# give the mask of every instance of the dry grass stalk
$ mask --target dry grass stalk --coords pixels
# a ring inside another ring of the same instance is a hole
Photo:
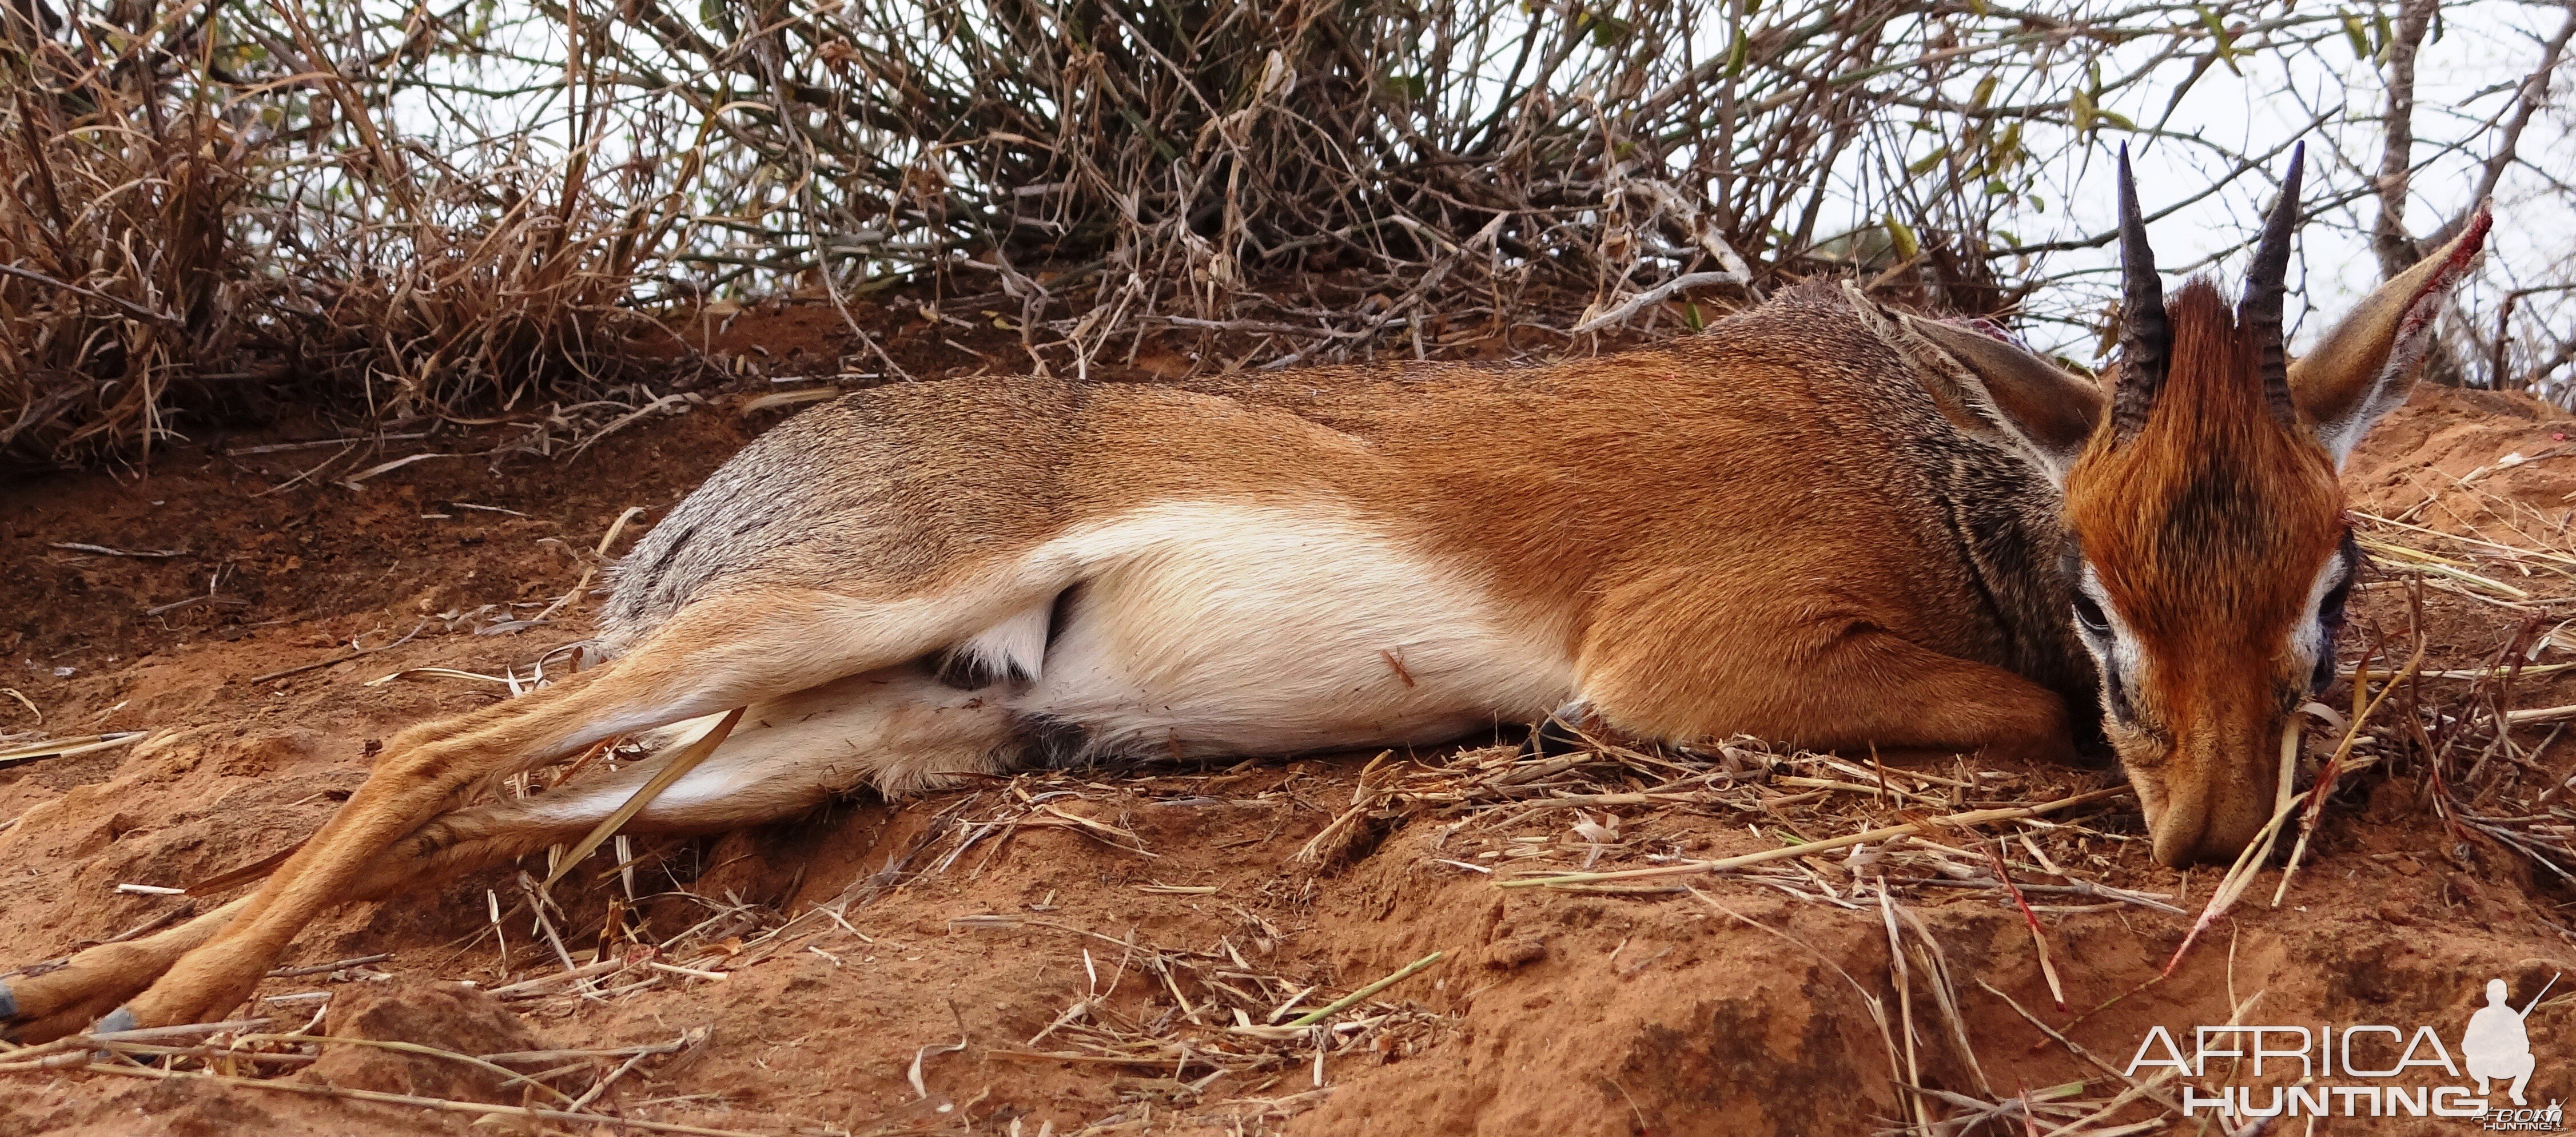
[[[33,742],[0,749],[0,767],[46,759],[74,756],[111,749],[131,744],[146,736],[145,731],[126,731]]]
[[[2006,993],[1979,978],[1978,985],[2004,1003],[2026,1022],[2073,1055],[2127,1086],[2139,1096],[2147,1097],[2177,1116],[2184,1116],[2180,1101],[2152,1088],[2152,1083],[2142,1084],[2130,1079],[2118,1069],[2029,1012]]]
[[[1900,1036],[1903,1043],[1905,1104],[1911,1109],[1917,1133],[1928,1135],[1933,1131],[1929,1108],[1921,1089],[1924,1081],[1917,1051],[1917,1033],[1914,1022],[1912,997],[1913,981],[1896,919],[1893,894],[1882,888],[1879,893],[1880,907],[1888,937],[1889,956],[1899,1003]]]
[[[1416,974],[1440,961],[1445,953],[1436,951],[1383,978],[1373,982],[1323,1007],[1284,1024],[1291,1029],[1312,1026]]]
[[[2224,875],[2197,919],[2160,974],[2170,976],[2202,933],[2222,917],[2249,886],[2268,860],[2283,824],[2295,812],[2298,804],[2293,789],[2302,728],[2294,721],[2282,731],[2275,812]]]
[[[1369,762],[1360,772],[1353,790],[1351,804],[1304,844],[1292,858],[1300,864],[1321,864],[1337,858],[1341,850],[1348,847],[1356,835],[1361,819],[1376,805],[1368,781],[1369,776],[1394,755],[1392,751],[1383,751]]]
[[[1039,929],[1068,934],[1117,951],[1115,970],[1093,966],[1088,950],[1082,953],[1090,984],[1045,1027],[1018,1046],[987,1049],[984,1053],[1013,1060],[1161,1069],[1176,1079],[1203,1070],[1194,1085],[1201,1089],[1218,1074],[1286,1070],[1318,1051],[1330,1056],[1422,1038],[1438,1030],[1437,1015],[1372,1000],[1396,984],[1437,964],[1445,955],[1438,952],[1285,1024],[1277,1021],[1320,987],[1264,972],[1226,940],[1212,950],[1188,950],[1139,943],[1052,921],[988,914],[953,919],[951,929],[984,931]],[[1121,1012],[1115,996],[1130,969],[1142,972],[1171,1009],[1151,1022]],[[1101,971],[1111,970],[1104,986]]]
[[[130,1066],[91,1062],[71,1068],[91,1073],[183,1082],[196,1081],[270,1091],[460,1113],[540,1121],[577,1122],[699,1137],[766,1137],[749,1131],[722,1129],[584,1112],[470,1102],[294,1082],[217,1074],[176,1072],[145,1066]]]
[[[1859,833],[1710,861],[1612,872],[1563,874],[1496,882],[1497,887],[1539,887],[1697,874],[1722,871],[1794,857],[1800,857],[1947,828],[1961,828],[2038,817],[2132,793],[2126,785],[2090,791],[2038,805],[1981,810],[1872,829]]]
[[[1978,849],[1984,852],[1998,879],[2023,917],[2034,941],[2038,964],[2057,1008],[2062,1014],[2069,1010],[2063,986],[2053,961],[2045,931],[2020,889],[2013,882],[2001,853],[1988,844],[1979,843]]]
[[[574,865],[580,862],[670,786],[692,770],[716,750],[739,722],[747,708],[737,707],[728,713],[707,733],[675,753],[624,803],[561,856],[540,887],[549,889]]]
[[[2406,667],[2394,674],[2376,697],[2368,697],[2367,658],[2357,663],[2352,681],[2354,712],[2345,733],[2321,769],[2303,812],[2301,831],[2270,903],[2277,908],[2301,865],[2327,799],[2344,773],[2354,748],[2368,723],[2404,680],[2419,670],[2428,647],[2419,633],[2415,649]]]

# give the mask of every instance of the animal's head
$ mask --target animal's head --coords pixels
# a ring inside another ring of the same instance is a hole
[[[2124,287],[2120,356],[2109,412],[2066,473],[2067,569],[2076,582],[2075,625],[2101,671],[2107,731],[2141,800],[2159,860],[2171,864],[2237,855],[2274,810],[2284,741],[2296,707],[2333,679],[2336,640],[2358,563],[2337,473],[2369,426],[2406,399],[2449,291],[2475,265],[2489,222],[2484,209],[2451,244],[2375,292],[2296,362],[2286,357],[2282,319],[2286,272],[2297,217],[2302,155],[2295,154],[2232,311],[2207,280],[2193,280],[2168,299],[2157,277],[2125,151],[2119,167]]]
[[[2274,809],[2283,740],[2296,707],[2334,677],[2336,637],[2357,564],[2337,471],[2371,424],[2406,399],[2448,291],[2474,267],[2490,221],[2483,208],[2456,239],[2367,298],[2300,359],[2286,357],[2281,312],[2302,167],[2296,155],[2233,307],[2207,279],[2193,280],[2168,297],[2156,272],[2124,149],[2119,170],[2124,287],[2120,359],[2106,393],[2069,376],[1910,320],[1917,342],[1937,339],[1951,365],[1932,387],[2060,482],[2064,491],[2064,571],[2072,588],[2072,623],[2100,671],[2106,730],[2143,805],[2157,859],[2172,865],[2237,855],[2255,836]]]

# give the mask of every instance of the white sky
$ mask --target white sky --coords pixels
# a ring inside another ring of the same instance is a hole
[[[2500,134],[2485,123],[2509,112],[2517,83],[2541,57],[2542,43],[2567,17],[2563,7],[2484,0],[2447,6],[2439,40],[2424,45],[2417,71],[2416,156],[2421,162],[2443,144],[2470,140],[2465,152],[2436,158],[2412,180],[2407,226],[2419,238],[2466,207]],[[2306,199],[2312,206],[2373,181],[2379,165],[2385,89],[2377,69],[2336,39],[2288,62],[2247,60],[2244,80],[2215,68],[2183,99],[2172,125],[2242,154],[2284,145],[2329,101],[2350,92],[2345,119],[2310,133]],[[2516,168],[2499,185],[2488,270],[2463,289],[2459,304],[2490,322],[2508,280],[2566,279],[2576,244],[2569,197],[2557,192],[2543,174]],[[2290,307],[2295,350],[2379,280],[2367,235],[2379,212],[2375,198],[2317,216],[2300,234]],[[2281,163],[2152,226],[2160,264],[2171,272],[2250,239],[2274,194]],[[2117,135],[2107,133],[2088,163],[2049,171],[2067,208],[2022,234],[2034,242],[2101,233],[2114,222],[2112,157]],[[2143,140],[2134,149],[2143,206],[2149,213],[2206,187],[2228,171],[2209,151],[2167,140]],[[2520,156],[2563,184],[2576,183],[2576,147],[2570,147],[2568,114],[2554,105],[2533,120],[2519,145]],[[2189,65],[2177,60],[2160,71],[2160,89],[2110,104],[2140,122],[2152,121]],[[2106,249],[2065,254],[2045,267],[2052,272],[2113,264],[2116,258]],[[2222,265],[2221,280],[2232,291],[2239,281],[2240,255]],[[2563,65],[2552,94],[2563,100],[2569,69]],[[2256,93],[2285,88],[2301,93],[2298,100]],[[2569,332],[2562,307],[2555,317],[2558,335]]]

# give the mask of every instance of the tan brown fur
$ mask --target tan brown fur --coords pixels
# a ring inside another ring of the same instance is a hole
[[[1930,401],[1831,291],[1795,295],[1694,339],[1603,359],[1533,369],[1446,365],[1325,369],[1266,380],[1213,380],[1178,388],[1023,379],[970,390],[929,384],[838,403],[781,428],[780,450],[934,454],[951,459],[868,485],[819,479],[808,502],[785,477],[709,500],[768,494],[777,515],[700,553],[650,543],[639,549],[604,636],[622,645],[662,607],[708,590],[832,578],[835,592],[907,584],[929,593],[949,587],[970,544],[987,559],[1029,550],[1077,522],[1176,499],[1343,510],[1402,545],[1475,573],[1522,624],[1550,629],[1581,662],[1584,689],[1611,726],[1651,736],[1695,738],[1741,730],[1817,746],[1882,744],[1970,750],[1999,743],[2021,754],[2067,755],[2063,695],[2083,696],[2090,679],[2061,635],[2016,624],[2056,622],[2055,602],[2039,617],[1993,611],[1961,555],[1957,521],[1921,506],[1950,494],[1906,447],[1932,433]],[[822,528],[864,501],[898,500],[919,526],[825,544],[771,537]],[[1848,709],[1921,684],[1929,695],[1890,716],[1923,723],[1852,723]],[[2017,480],[1989,451],[1954,442],[2006,484]],[[1055,429],[994,437],[1040,415]],[[2036,477],[2022,476],[2007,497],[2046,493]],[[676,515],[655,534],[685,532],[690,520]],[[646,580],[660,560],[674,579]]]
[[[1792,295],[1693,339],[1601,359],[1538,367],[1423,365],[1341,368],[1168,387],[1025,378],[984,385],[930,384],[871,393],[808,414],[773,434],[777,476],[706,497],[733,509],[752,495],[768,497],[777,516],[695,553],[649,542],[635,554],[603,635],[619,645],[700,590],[830,579],[835,590],[894,588],[937,593],[971,562],[1029,549],[1080,521],[1173,499],[1343,509],[1411,548],[1470,567],[1526,621],[1562,629],[1569,649],[1606,613],[1664,608],[1673,573],[1713,566],[1670,602],[1672,619],[1738,648],[1734,630],[1866,620],[1942,654],[2017,668],[2065,653],[2062,644],[2016,647],[2001,615],[1980,611],[1952,519],[1924,509],[1954,472],[1928,469],[1916,447],[1949,444],[1990,460],[1984,447],[1935,436],[1931,403],[1890,351],[1861,333],[1840,297],[1821,289]],[[800,488],[797,457],[855,452],[939,458],[882,480],[817,479]],[[1637,671],[1698,667],[1688,634],[1666,629],[1609,667]],[[849,539],[845,516],[892,500],[910,525]],[[1836,578],[1850,596],[1821,602],[1815,582]],[[668,555],[676,582],[641,579]],[[690,520],[675,514],[654,536],[684,531]],[[826,526],[839,531],[826,543],[801,536]],[[1721,694],[1742,684],[1695,685]]]
[[[104,1026],[162,1025],[216,1017],[246,995],[304,923],[333,905],[554,842],[615,808],[625,783],[580,783],[521,804],[461,805],[470,787],[626,735],[749,706],[751,723],[641,816],[648,831],[700,832],[775,818],[864,783],[896,791],[953,775],[1106,748],[1205,753],[1423,741],[1499,721],[1531,721],[1572,700],[1613,730],[1678,741],[1747,733],[1818,748],[1975,752],[2016,760],[2069,759],[2094,719],[2099,679],[2070,622],[2059,479],[2082,453],[2087,486],[2168,492],[2183,465],[2086,444],[2104,393],[2016,348],[1810,285],[1691,338],[1613,357],[1528,368],[1406,363],[1146,386],[1033,377],[887,386],[809,412],[758,439],[659,524],[625,561],[600,626],[610,662],[508,702],[396,734],[367,783],[248,899],[175,930],[0,989],[0,1016],[26,1037],[60,1033],[118,1003]],[[2131,548],[2154,509],[2086,497],[2093,556]],[[2277,573],[2279,559],[2194,548],[2138,545],[2158,565]],[[2313,457],[2255,442],[2246,479],[2317,473]],[[2157,689],[2184,706],[2219,681],[2186,667]],[[2173,584],[2123,578],[2126,598],[2155,611]],[[2249,582],[2238,605],[2272,610],[2284,584]],[[938,694],[929,676],[954,669],[976,690]],[[2207,443],[2218,413],[2169,426]],[[838,713],[851,734],[797,733]],[[2314,534],[2299,528],[2280,547],[2309,556]],[[2201,649],[2180,630],[2156,642]]]

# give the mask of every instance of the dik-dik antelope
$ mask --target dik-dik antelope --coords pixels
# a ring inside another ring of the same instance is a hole
[[[2487,219],[2375,293],[2300,360],[2285,359],[2281,310],[2300,179],[2295,158],[2233,312],[2205,279],[2164,294],[2123,154],[2119,192],[2125,287],[2118,365],[2107,388],[1980,331],[1888,309],[1851,288],[1806,284],[1696,336],[1620,355],[1531,367],[1406,363],[1151,385],[1031,378],[903,384],[854,394],[793,419],[742,450],[626,557],[599,631],[607,663],[519,698],[395,735],[367,783],[252,895],[155,937],[98,947],[0,991],[0,1012],[22,1037],[212,1020],[247,996],[301,927],[329,906],[579,838],[631,798],[656,763],[522,799],[460,807],[465,790],[626,734],[739,724],[630,823],[633,832],[704,833],[786,815],[864,785],[895,795],[957,776],[1096,755],[1253,755],[1440,742],[1498,722],[1579,721],[1630,736],[1683,742],[1746,733],[1818,749],[1976,753],[2011,761],[2070,761],[2097,720],[2135,786],[2161,861],[2236,854],[2268,815],[2286,716],[2334,669],[2333,640],[2356,565],[2335,471],[2373,421],[2404,399],[2445,295],[2473,266]]]

